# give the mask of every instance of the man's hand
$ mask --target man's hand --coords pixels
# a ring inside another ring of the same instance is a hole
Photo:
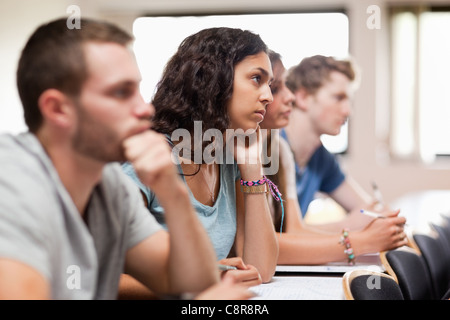
[[[157,194],[161,191],[166,190],[170,190],[170,184],[177,180],[178,178],[175,166],[172,160],[170,148],[164,136],[151,130],[145,132],[131,137],[124,141],[123,146],[125,155],[128,160],[133,166],[142,183],[148,186]]]

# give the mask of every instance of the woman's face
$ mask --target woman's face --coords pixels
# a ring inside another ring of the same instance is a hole
[[[274,79],[272,85],[273,102],[268,106],[266,115],[264,121],[260,124],[261,128],[268,129],[279,129],[288,125],[290,116],[292,110],[295,97],[285,84],[286,78],[286,71],[281,61],[276,61],[273,66]]]
[[[230,129],[241,129],[245,131],[250,130],[256,130],[259,123],[263,121],[266,113],[266,108],[273,100],[270,86],[273,76],[271,64],[268,55],[263,52],[254,55],[248,56],[235,66],[233,85],[233,93],[228,105],[228,113],[230,121]]]

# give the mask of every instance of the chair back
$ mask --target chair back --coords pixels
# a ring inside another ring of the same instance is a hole
[[[449,257],[450,255],[450,216],[449,216],[445,214],[441,214],[438,219],[434,219],[431,223],[432,228],[438,233],[440,239],[445,251],[449,253]]]
[[[343,277],[343,286],[345,298],[348,300],[404,300],[400,287],[393,277],[384,273],[369,270],[357,269],[345,273]]]
[[[399,285],[405,300],[431,300],[435,298],[429,273],[425,262],[422,256],[415,250],[407,246],[404,246],[393,250],[380,252],[380,259],[387,272],[396,280]]]
[[[436,226],[433,226],[435,230],[427,234],[415,233],[413,235],[414,241],[424,258],[430,277],[433,289],[435,299],[439,299],[442,298],[449,288],[450,280],[450,250],[447,244],[447,239],[443,239],[443,235],[436,232]]]

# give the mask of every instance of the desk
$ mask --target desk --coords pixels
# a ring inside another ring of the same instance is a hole
[[[345,272],[356,269],[367,269],[381,272],[385,271],[380,261],[379,254],[369,254],[358,257],[354,266],[348,265],[346,261],[334,262],[323,265],[296,265],[292,266],[288,265],[278,265],[274,276],[271,282],[250,288],[258,295],[253,299],[258,300],[344,300],[342,277]]]
[[[333,263],[317,266],[277,266],[277,271],[271,282],[250,288],[258,295],[253,299],[258,300],[344,300],[342,277],[345,272],[357,268],[370,269],[376,271],[383,272],[382,265],[378,254],[374,255],[368,255],[356,258],[357,266],[350,267],[344,263]],[[407,218],[407,224],[414,227],[422,226],[435,219],[442,213],[446,213],[450,212],[450,190],[433,190],[416,193],[406,195],[393,203],[391,208],[401,208],[401,214]]]

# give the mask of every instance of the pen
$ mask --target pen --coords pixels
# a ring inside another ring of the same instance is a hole
[[[370,216],[374,218],[385,218],[387,217],[378,213],[362,209],[361,208],[360,212],[366,215]],[[408,226],[408,224],[406,223],[402,224],[405,226]]]
[[[368,216],[375,218],[386,218],[385,216],[378,213],[377,213],[370,211],[362,209],[361,208],[360,212]]]
[[[218,264],[218,267],[220,271],[234,270],[238,269],[234,266],[225,265],[221,264]]]

